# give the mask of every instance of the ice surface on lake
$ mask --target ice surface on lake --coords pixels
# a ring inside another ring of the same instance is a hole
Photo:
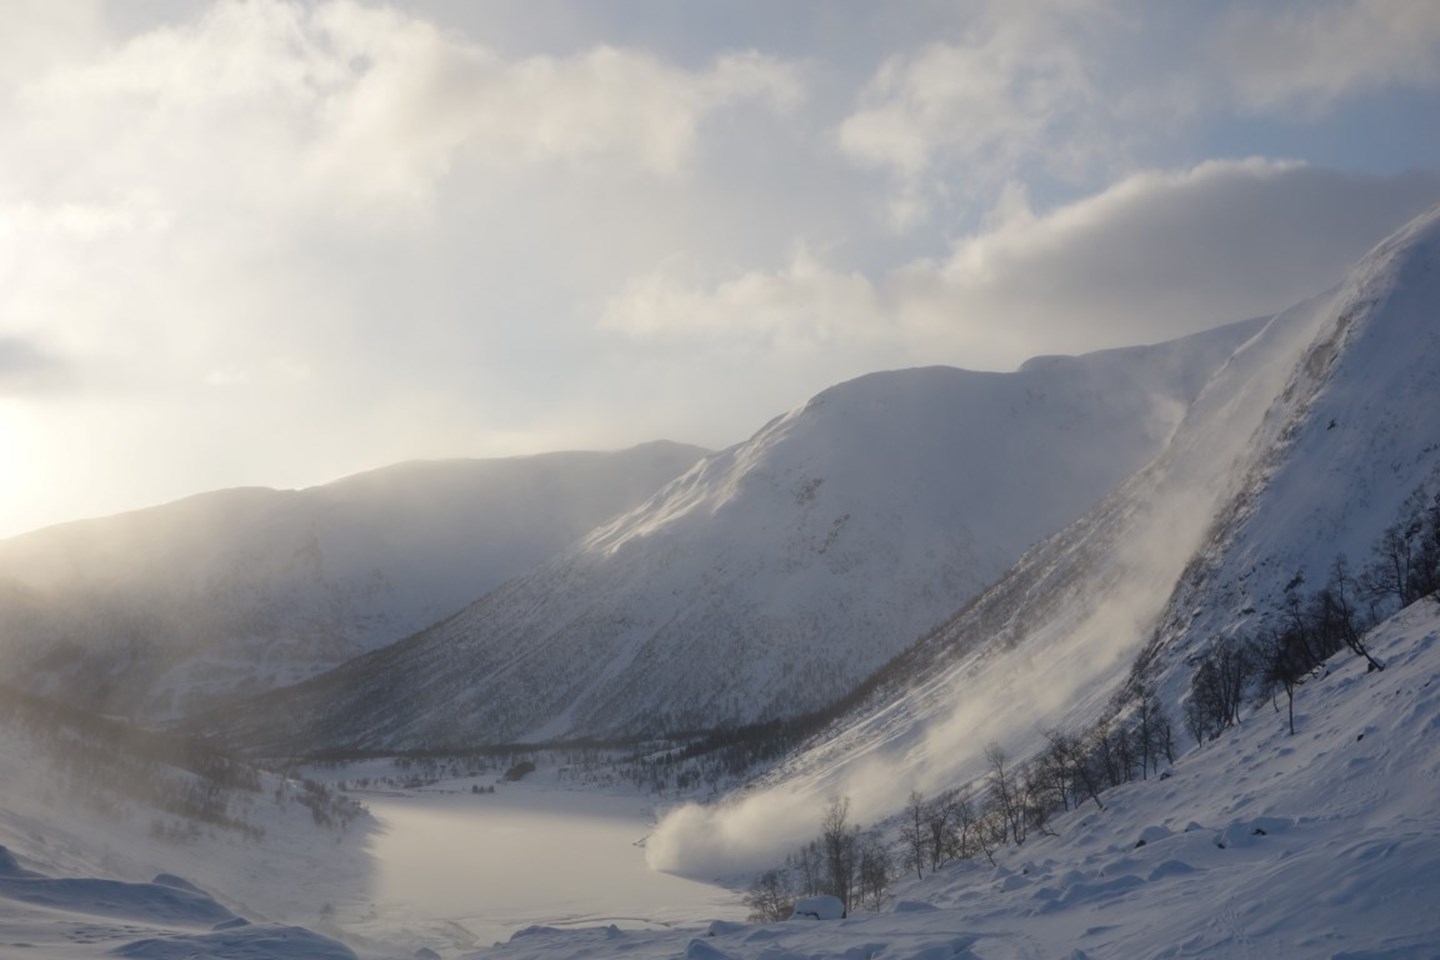
[[[383,827],[371,848],[376,861],[376,924],[385,925],[392,917],[423,936],[438,931],[460,946],[472,934],[476,946],[490,945],[525,927],[608,924],[612,921],[628,928],[695,923],[703,919],[741,919],[746,912],[735,892],[649,869],[641,842],[651,827],[649,802],[642,798],[573,791],[526,783],[503,785],[498,793],[366,798]]]

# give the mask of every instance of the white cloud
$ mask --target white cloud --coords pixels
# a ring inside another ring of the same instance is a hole
[[[691,160],[701,122],[718,109],[747,102],[786,111],[804,94],[797,67],[753,52],[720,56],[706,70],[683,70],[650,53],[600,46],[571,56],[506,59],[420,18],[342,0],[311,6],[280,0],[218,3],[193,22],[147,32],[88,64],[52,70],[23,90],[25,134],[73,172],[82,158],[87,179],[110,180],[113,189],[171,194],[177,180],[253,200],[297,202],[316,196],[426,198],[462,150],[501,170],[554,161],[579,169],[604,161],[673,177]]]
[[[1220,22],[1213,50],[1239,100],[1250,109],[1261,111],[1303,110],[1315,114],[1342,98],[1394,85],[1428,89],[1440,85],[1440,4],[1427,0],[1330,0],[1326,2],[1291,3],[1279,9],[1273,3],[1239,6]]]
[[[24,340],[0,336],[0,397],[7,395],[26,395],[53,389],[64,380],[64,373],[59,363],[32,344]]]
[[[945,259],[900,270],[891,280],[892,296],[907,306],[907,325],[916,335],[939,343],[961,336],[990,361],[1016,362],[1034,350],[1070,352],[1166,339],[1220,324],[1282,309],[1335,283],[1349,264],[1400,224],[1440,198],[1440,173],[1373,178],[1310,168],[1297,163],[1254,159],[1206,162],[1184,171],[1135,173],[1099,194],[1039,216],[1017,215],[994,229],[959,241]]]
[[[236,370],[264,368],[273,356],[330,350],[366,311],[351,288],[321,289],[326,268],[432,241],[437,200],[460,164],[468,177],[462,194],[508,211],[523,205],[512,197],[555,191],[559,180],[599,195],[622,179],[670,181],[686,174],[706,117],[734,105],[753,104],[768,112],[791,110],[804,94],[797,67],[756,53],[725,54],[692,71],[649,53],[599,46],[564,57],[504,58],[416,16],[342,0],[314,5],[276,0],[223,0],[187,22],[144,32],[77,62],[60,58],[16,81],[0,108],[0,147],[7,161],[0,178],[0,310],[7,330],[135,384],[234,379]],[[29,34],[65,33],[42,5],[19,21],[38,24]],[[490,231],[513,229],[513,222],[492,222]]]
[[[50,0],[9,0],[4,11],[3,27],[0,31],[0,97],[7,88],[26,77],[47,69],[56,63],[93,54],[103,42],[104,20],[101,0],[69,0],[60,4]]]
[[[707,142],[707,123],[764,127],[800,104],[806,90],[798,66],[752,52],[719,53],[682,66],[655,52],[594,44],[558,55],[502,55],[417,15],[377,4],[224,0],[186,11],[187,19],[106,38],[103,19],[57,16],[49,3],[9,10],[0,53],[27,37],[34,54],[21,70],[0,66],[0,333],[7,345],[0,389],[16,427],[5,439],[4,460],[29,464],[24,494],[13,470],[0,491],[0,528],[131,504],[138,489],[153,500],[235,482],[300,483],[411,456],[534,452],[553,442],[581,445],[642,440],[629,434],[591,438],[551,429],[582,375],[559,373],[573,347],[574,305],[615,262],[673,246]],[[106,484],[60,481],[99,475]]]
[[[711,286],[685,282],[665,269],[633,280],[607,306],[601,318],[601,327],[643,340],[702,341],[748,344],[757,349],[781,347],[813,349],[841,339],[869,339],[885,334],[883,315],[876,290],[869,280],[859,273],[842,273],[829,269],[810,250],[798,248],[787,267],[773,272],[753,271]]]
[[[825,343],[829,349],[863,351],[871,339],[910,362],[943,362],[988,369],[1009,369],[1038,352],[1076,352],[1169,339],[1234,320],[1274,312],[1336,283],[1349,263],[1426,205],[1440,200],[1440,173],[1370,178],[1314,169],[1296,163],[1254,159],[1208,162],[1184,171],[1136,173],[1099,194],[1040,216],[1030,212],[1020,191],[1007,191],[1001,217],[980,232],[957,241],[945,257],[911,262],[874,280],[828,267],[808,252],[780,271],[752,271],[707,287],[662,272],[636,280],[606,311],[606,325],[642,340],[751,343],[758,337]]]
[[[1186,54],[1214,23],[1211,12],[1119,17],[1130,0],[1037,0],[906,6],[840,23],[824,4],[776,7],[696,28],[687,10],[644,16],[566,0],[541,24],[522,3],[512,12],[522,28],[493,27],[508,15],[472,5],[301,0],[126,5],[16,0],[0,33],[0,317],[5,463],[27,463],[29,503],[7,473],[0,513],[29,516],[60,487],[109,500],[45,513],[50,520],[236,482],[306,483],[402,457],[531,452],[558,445],[618,445],[663,435],[721,446],[835,381],[885,366],[941,362],[1005,368],[1038,351],[1074,350],[1172,334],[1268,308],[1322,285],[1366,244],[1432,196],[1430,175],[1374,180],[1255,162],[1125,178],[1119,163],[1159,137],[1187,137],[1221,101],[1197,96]],[[899,221],[927,222],[901,236],[873,230],[875,205],[888,199]],[[1054,197],[1119,185],[1059,211]],[[1166,166],[1213,148],[1165,148]],[[731,50],[757,42],[790,59]],[[1140,123],[1168,110],[1174,124]]]
[[[1094,65],[1084,47],[1084,21],[1054,11],[984,18],[957,42],[936,42],[915,53],[886,60],[860,95],[857,109],[839,125],[841,150],[858,162],[889,170],[896,185],[890,208],[892,223],[903,228],[923,220],[947,172],[951,172],[961,194],[972,202],[1012,178],[1023,165],[1038,164],[1052,174],[1074,177],[1115,152],[1115,144],[1100,122],[1107,108],[1094,76]]]

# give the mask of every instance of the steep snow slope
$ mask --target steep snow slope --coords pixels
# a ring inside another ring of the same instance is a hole
[[[839,957],[992,960],[1123,958],[1130,960],[1273,958],[1300,960],[1433,960],[1440,937],[1434,906],[1440,897],[1440,619],[1440,606],[1423,600],[1377,628],[1368,640],[1390,668],[1367,675],[1364,662],[1344,652],[1332,660],[1327,674],[1301,688],[1297,736],[1287,736],[1284,716],[1262,703],[1222,738],[1179,757],[1164,779],[1134,782],[1104,793],[1104,812],[1091,804],[1051,821],[1057,836],[1033,836],[1022,846],[1002,849],[993,868],[982,859],[956,863],[916,881],[913,875],[896,886],[893,907],[835,922],[795,921],[767,925],[715,924],[672,931],[530,929],[483,956],[497,960],[587,960],[600,957],[817,960]]]
[[[1182,577],[1154,640],[1157,669],[1184,654],[1188,641],[1253,629],[1275,620],[1283,610],[1287,585],[1303,585],[1302,594],[1324,585],[1336,556],[1344,555],[1353,576],[1367,565],[1384,528],[1400,521],[1407,497],[1420,490],[1427,504],[1440,490],[1440,213],[1416,221],[1377,248],[1350,280],[1351,300],[1306,359],[1287,418],[1272,417],[1270,447],[1251,467],[1244,487],[1214,524],[1202,549]]]
[[[1440,465],[1440,343],[1434,333],[1440,318],[1440,209],[1420,218],[1370,254],[1337,289],[1278,315],[1238,351],[1203,390],[1163,454],[1078,522],[1028,553],[1005,578],[949,623],[873,676],[862,704],[755,790],[719,811],[685,813],[660,831],[669,866],[681,868],[727,856],[740,864],[810,828],[828,792],[851,793],[859,817],[872,820],[898,808],[911,787],[927,792],[982,774],[982,749],[995,740],[1020,757],[1037,747],[1042,730],[1094,720],[1121,689],[1148,640],[1151,677],[1160,683],[1173,710],[1189,673],[1183,661],[1218,632],[1244,626],[1253,598],[1231,585],[1248,577],[1274,595],[1296,568],[1323,570],[1336,551],[1374,542],[1412,488]],[[1261,557],[1279,557],[1270,573],[1250,573]],[[735,838],[725,845],[695,839],[700,834]]]
[[[161,507],[41,530],[0,544],[0,679],[114,712],[164,718],[225,693],[250,692],[303,678],[430,624],[511,577],[526,573],[611,516],[631,508],[689,467],[703,451],[672,443],[655,443],[616,453],[561,453],[525,458],[404,463],[301,491],[241,489],[204,494]]]
[[[831,388],[735,447],[706,459],[636,510],[591,534],[578,548],[534,575],[515,581],[434,628],[216,724],[243,743],[269,749],[323,746],[394,747],[584,735],[599,736],[722,725],[792,714],[829,702],[996,577],[1031,543],[1070,521],[1158,450],[1207,376],[1257,325],[1251,321],[1158,346],[1035,360],[1011,375],[933,368],[874,374]]]

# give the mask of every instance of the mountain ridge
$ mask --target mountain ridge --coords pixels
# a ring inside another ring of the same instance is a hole
[[[505,586],[435,627],[220,722],[236,741],[278,749],[329,747],[369,748],[636,734],[744,722],[797,712],[834,698],[997,576],[1025,546],[1078,514],[1167,440],[1207,369],[1222,361],[1259,323],[1248,320],[1170,343],[1093,354],[1007,375],[937,367],[875,373],[835,386],[765,426],[749,440],[701,461],[628,514],[609,521],[540,572]]]
[[[628,509],[703,454],[700,448],[659,441],[615,453],[568,452],[491,460],[411,461],[297,491],[250,487],[204,493],[146,510],[66,524],[0,542],[0,637],[7,646],[6,679],[52,695],[154,720],[183,713],[187,703],[293,681],[419,629],[540,563],[613,513]]]

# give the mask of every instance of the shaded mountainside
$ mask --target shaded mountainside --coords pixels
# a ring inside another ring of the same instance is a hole
[[[213,704],[215,695],[250,693],[303,678],[418,630],[564,550],[597,524],[636,505],[689,467],[704,450],[660,441],[615,453],[570,452],[507,459],[410,462],[295,492],[257,488],[217,491],[147,510],[49,528],[0,543],[0,649],[5,650],[1,680],[106,711],[156,719],[177,715],[195,703]]]
[[[983,773],[982,747],[996,740],[1020,756],[1036,749],[1044,729],[1080,725],[1103,715],[1138,672],[1159,685],[1173,710],[1191,673],[1186,663],[1217,636],[1249,630],[1280,611],[1286,585],[1300,577],[1318,587],[1338,551],[1362,563],[1418,487],[1434,494],[1440,472],[1440,213],[1438,209],[1418,219],[1370,253],[1338,288],[1274,317],[1222,367],[1200,395],[1163,453],[1082,519],[1032,550],[999,582],[958,615],[872,676],[850,710],[767,779],[819,790],[847,783],[855,757],[882,758],[895,782],[930,790]],[[902,797],[876,798],[874,816]]]
[[[1161,345],[1037,360],[1010,374],[931,368],[874,374],[831,388],[735,447],[706,459],[630,513],[598,529],[567,555],[404,642],[209,721],[214,731],[255,749],[286,751],[324,748],[399,748],[581,736],[614,736],[751,722],[813,709],[834,699],[997,577],[1030,544],[1073,520],[1164,445],[1193,397],[1214,371],[1259,325],[1253,320]]]

